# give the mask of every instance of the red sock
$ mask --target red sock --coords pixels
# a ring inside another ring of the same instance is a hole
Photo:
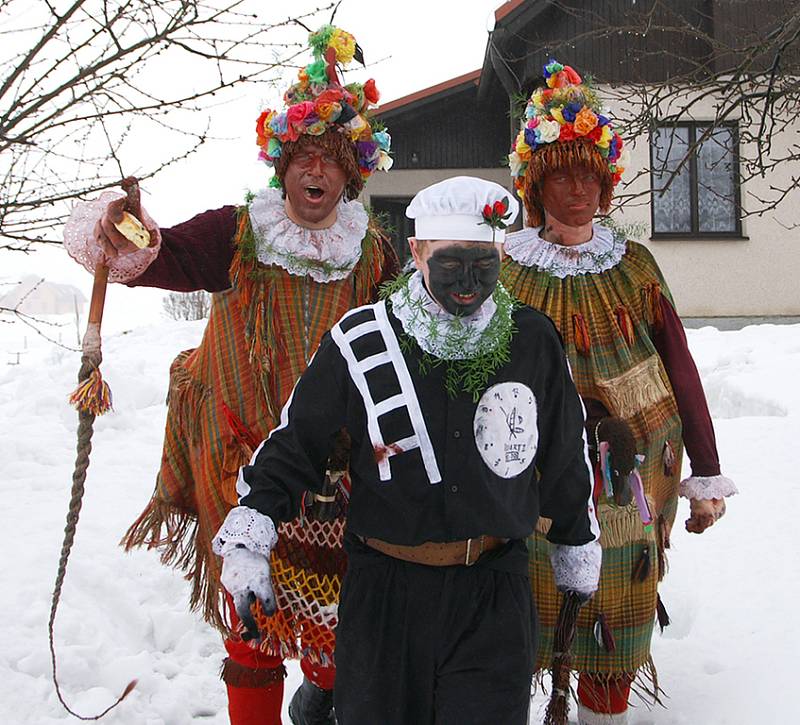
[[[222,679],[226,683],[228,695],[228,706],[231,725],[281,725],[281,712],[283,697],[285,671],[282,658],[264,653],[240,640],[225,639],[224,646],[229,656],[223,664]],[[234,608],[230,605],[229,612],[232,622],[231,627],[235,628],[238,623]]]
[[[227,685],[228,699],[228,708],[231,725],[281,725],[281,711],[283,696],[284,683],[283,679],[269,686],[253,688]]]
[[[619,714],[627,710],[632,678],[622,676],[602,681],[598,678],[585,673],[580,673],[577,692],[579,701],[586,707],[596,713],[611,714]]]

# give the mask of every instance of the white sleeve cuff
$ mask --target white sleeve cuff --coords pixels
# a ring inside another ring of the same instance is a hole
[[[682,481],[679,488],[680,496],[691,499],[719,499],[731,496],[739,492],[732,480],[722,475],[706,477],[702,476],[692,476]]]
[[[586,544],[577,546],[559,545],[553,545],[550,555],[556,586],[561,591],[574,591],[587,597],[592,595],[598,590],[602,556],[602,550],[599,539]]]
[[[141,221],[151,233],[151,246],[121,255],[106,261],[102,248],[94,238],[94,226],[100,219],[111,201],[120,198],[125,195],[115,191],[105,191],[95,200],[76,203],[64,227],[64,247],[71,256],[92,274],[99,263],[105,263],[109,267],[109,282],[126,283],[140,276],[152,263],[158,255],[162,241],[160,229],[143,207]]]
[[[277,533],[273,521],[268,517],[249,507],[243,506],[238,506],[230,510],[225,520],[212,541],[212,548],[215,554],[224,556],[232,549],[242,546],[252,552],[261,554],[268,558],[272,549],[277,542]]]

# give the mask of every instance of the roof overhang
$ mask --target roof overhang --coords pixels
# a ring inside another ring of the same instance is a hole
[[[509,96],[519,93],[522,89],[518,80],[514,75],[505,58],[504,48],[509,38],[520,32],[529,23],[553,4],[553,0],[508,0],[495,10],[495,28],[489,35],[485,52],[478,95],[478,102],[483,104],[497,78]]]
[[[416,92],[379,106],[375,111],[375,115],[383,119],[389,119],[405,111],[412,106],[416,109],[458,93],[470,87],[475,87],[479,85],[482,69],[478,69]]]

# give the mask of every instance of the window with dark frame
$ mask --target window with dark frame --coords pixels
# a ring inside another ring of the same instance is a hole
[[[652,131],[650,147],[652,203],[651,207],[652,237],[741,237],[741,214],[739,180],[738,136],[736,123],[716,125],[699,122],[683,122],[655,127]]]

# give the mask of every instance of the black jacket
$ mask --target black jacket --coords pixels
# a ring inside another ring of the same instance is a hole
[[[296,518],[304,491],[320,489],[334,437],[344,426],[352,438],[350,469],[352,488],[347,527],[351,533],[406,545],[460,540],[485,534],[519,540],[532,533],[540,513],[554,520],[548,538],[556,544],[585,545],[599,536],[591,498],[592,478],[584,437],[584,413],[570,374],[559,335],[548,317],[525,306],[515,311],[510,360],[495,373],[477,404],[467,392],[449,398],[444,386],[445,365],[435,366],[422,375],[418,366],[422,354],[416,343],[397,345],[404,334],[400,323],[383,302],[351,311],[324,338],[282,413],[281,422],[241,471],[238,486],[241,505],[252,507],[279,522]],[[399,401],[404,404],[378,416],[374,404],[387,399],[384,409]],[[388,361],[401,355],[400,369]],[[380,318],[385,321],[382,333],[376,331]]]

